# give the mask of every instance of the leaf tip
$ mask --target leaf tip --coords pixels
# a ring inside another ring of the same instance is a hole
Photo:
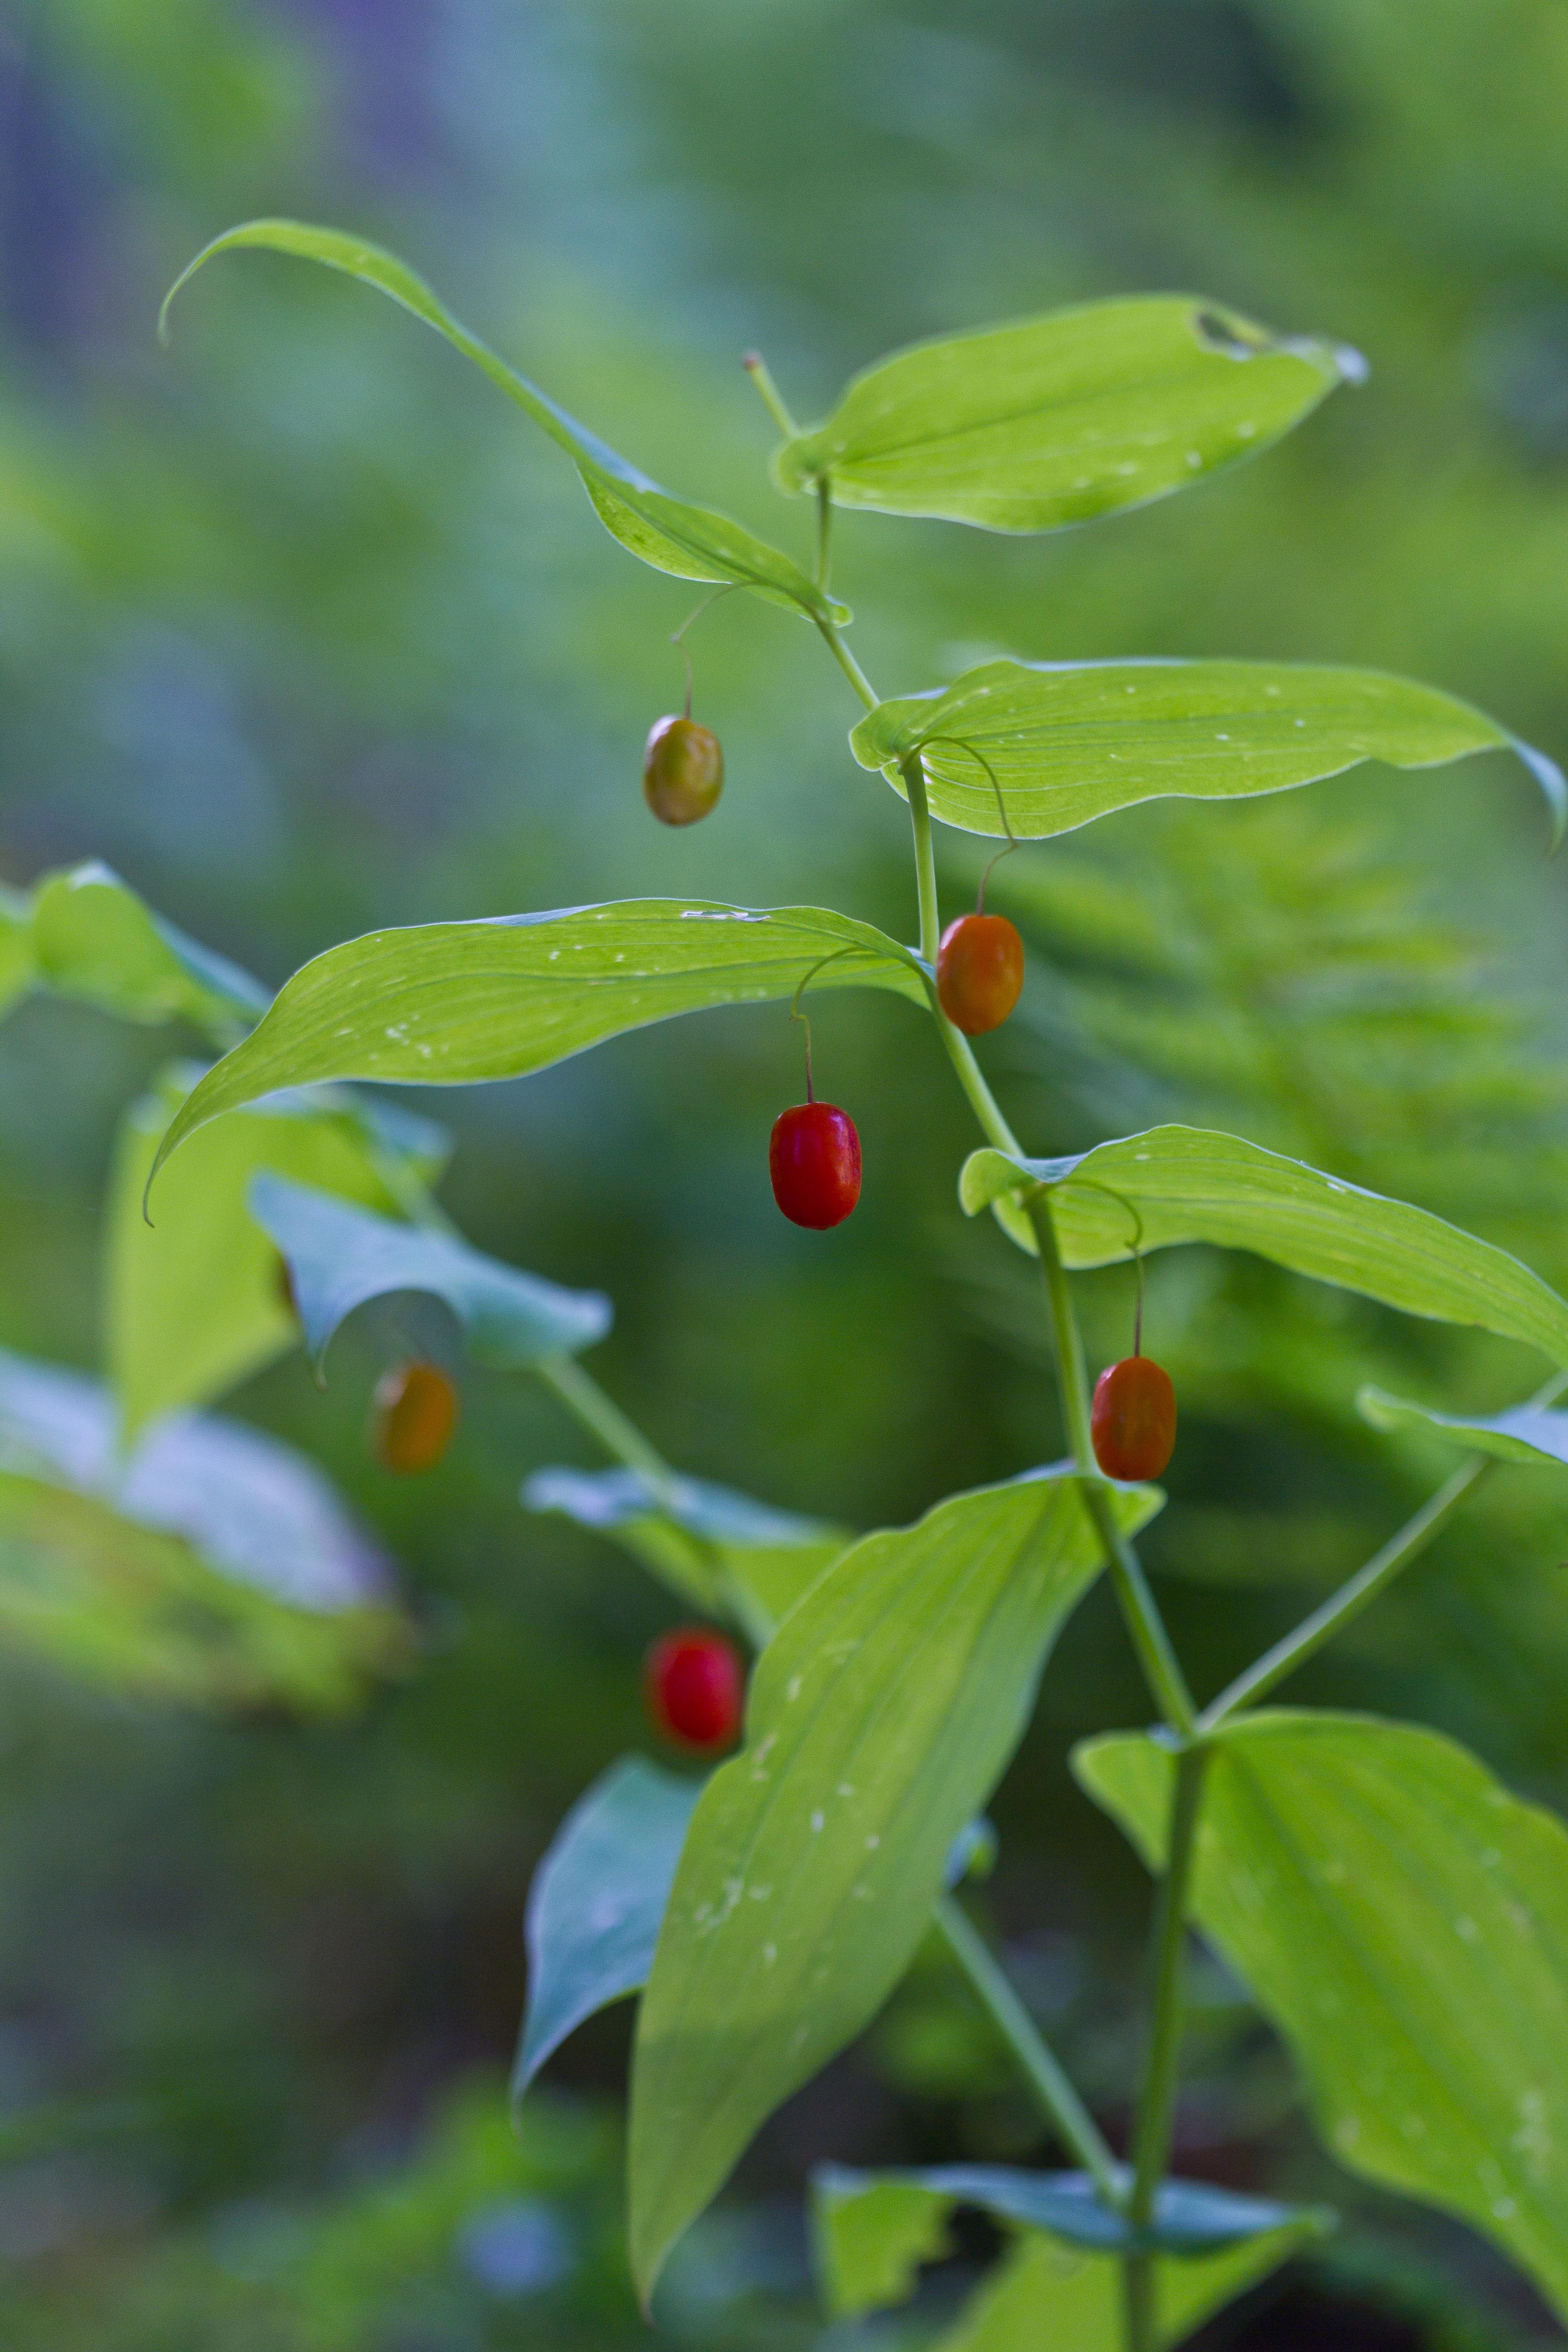
[[[1509,744],[1534,777],[1547,802],[1551,827],[1548,855],[1554,855],[1562,844],[1568,826],[1568,782],[1560,766],[1547,754],[1517,736],[1509,735]]]

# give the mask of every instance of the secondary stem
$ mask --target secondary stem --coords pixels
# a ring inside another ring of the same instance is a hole
[[[1064,2071],[1037,2030],[1007,1977],[962,1907],[950,1894],[939,1897],[934,1913],[936,1926],[1038,2099],[1042,2110],[1062,2141],[1092,2177],[1108,2204],[1116,2209],[1125,2204],[1127,2193],[1110,2149]]]
[[[920,952],[924,961],[935,970],[940,940],[940,919],[932,835],[923,763],[918,751],[900,763],[910,813],[913,836],[920,924]]]
[[[1188,1746],[1177,1756],[1165,1866],[1157,1901],[1152,1931],[1152,1982],[1149,2049],[1133,2141],[1134,2179],[1127,2211],[1132,2228],[1146,2230],[1155,2218],[1159,2189],[1167,2168],[1173,2137],[1183,2022],[1183,1983],[1186,1915],[1207,1751],[1201,1746]],[[1128,2257],[1123,2269],[1127,2352],[1155,2352],[1159,2341],[1153,2255],[1142,2252]]]
[[[813,614],[812,617],[833,656],[867,710],[877,709],[878,698],[864,673],[844,642],[840,629],[824,614]]]

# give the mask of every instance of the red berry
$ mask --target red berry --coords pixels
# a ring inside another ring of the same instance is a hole
[[[769,1169],[775,1202],[784,1215],[801,1226],[824,1231],[842,1222],[857,1205],[861,1183],[860,1147],[855,1125],[844,1111],[827,1103],[813,1101],[786,1109],[775,1121],[770,1139]]]
[[[719,740],[709,730],[687,717],[665,716],[654,723],[644,750],[643,787],[648,807],[662,823],[679,827],[706,817],[717,803],[723,786],[723,756]]]
[[[1014,925],[1003,916],[971,913],[955,919],[942,936],[937,962],[938,997],[943,1011],[957,1028],[968,1035],[985,1034],[1005,1021],[1016,1003],[1023,983],[1025,957],[1022,939]]]
[[[1177,1419],[1174,1391],[1169,1376],[1160,1364],[1139,1353],[1105,1369],[1096,1383],[1091,1410],[1091,1437],[1097,1462],[1109,1477],[1134,1483],[1156,1477],[1165,1469],[1173,1450]]]
[[[690,1748],[708,1750],[731,1746],[739,1734],[743,1710],[744,1684],[742,1662],[733,1645],[721,1634],[691,1626],[666,1634],[651,1646],[645,1663],[645,1694],[649,1715],[656,1727],[667,1737]]]
[[[374,1444],[384,1467],[401,1474],[423,1473],[440,1460],[448,1444],[459,1413],[457,1387],[443,1369],[429,1361],[413,1361],[390,1369],[375,1390]]]

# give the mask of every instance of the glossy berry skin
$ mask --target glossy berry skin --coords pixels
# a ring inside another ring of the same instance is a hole
[[[645,1663],[645,1695],[650,1719],[664,1736],[691,1749],[713,1750],[732,1746],[739,1733],[743,1714],[744,1681],[741,1660],[732,1644],[720,1634],[693,1626],[668,1633],[651,1646]]]
[[[662,822],[674,827],[692,824],[710,814],[719,800],[723,785],[723,755],[718,739],[706,728],[687,717],[667,716],[659,719],[651,730],[644,751],[643,790],[650,810]]]
[[[1094,1389],[1091,1414],[1091,1437],[1097,1462],[1109,1477],[1136,1483],[1158,1477],[1169,1463],[1174,1445],[1177,1415],[1174,1393],[1170,1377],[1159,1363],[1139,1353],[1102,1370]]]
[[[770,1139],[769,1167],[774,1198],[782,1213],[795,1223],[814,1230],[826,1230],[841,1223],[857,1205],[861,1185],[861,1160],[858,1135],[849,1116],[833,1105],[815,1101],[787,1108],[775,1121]]]
[[[1005,1023],[1016,1005],[1024,982],[1024,944],[1015,926],[1003,916],[970,913],[951,923],[942,937],[937,961],[938,997],[946,1016],[965,1034],[977,1036]]]
[[[375,1391],[374,1448],[385,1468],[407,1475],[429,1470],[444,1456],[458,1418],[458,1393],[449,1375],[437,1364],[417,1360],[394,1367],[384,1375]]]

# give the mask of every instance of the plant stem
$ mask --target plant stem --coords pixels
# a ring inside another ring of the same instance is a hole
[[[1088,1380],[1080,1335],[1067,1273],[1062,1264],[1047,1194],[1042,1189],[1026,1206],[1038,1243],[1051,1318],[1064,1416],[1072,1456],[1082,1476],[1080,1490],[1105,1549],[1121,1612],[1150,1689],[1168,1724],[1182,1735],[1192,1731],[1197,1712],[1162,1617],[1132,1546],[1118,1524],[1092,1452]]]
[[[1172,2144],[1183,2024],[1183,1984],[1186,1914],[1207,1752],[1201,1745],[1184,1747],[1176,1760],[1164,1873],[1157,1899],[1152,1933],[1152,1982],[1149,2049],[1133,2141],[1134,2179],[1126,2212],[1132,2227],[1146,2229],[1154,2218]],[[1127,2352],[1158,2352],[1154,2256],[1141,2252],[1127,2257],[1123,2271]]]
[[[1006,1975],[964,1911],[951,1895],[942,1895],[934,1907],[935,1924],[1037,2096],[1041,2109],[1060,2139],[1094,2179],[1104,2200],[1114,2210],[1125,2204],[1127,2195],[1111,2151],[1056,2057],[1037,2029]]]
[[[790,414],[761,353],[749,350],[742,357],[742,363],[752,383],[781,433],[787,440],[797,437],[798,428]]]
[[[841,631],[837,625],[823,614],[813,613],[812,617],[833,656],[867,710],[877,709],[878,698],[864,673],[844,642]]]
[[[677,1475],[651,1444],[574,1358],[563,1355],[542,1359],[532,1367],[538,1378],[618,1462],[642,1475],[667,1497],[673,1495]]]
[[[935,970],[940,940],[940,918],[932,835],[922,759],[918,751],[900,762],[911,818],[915,860],[920,928],[919,950],[923,960]]]
[[[816,584],[826,591],[828,582],[830,567],[833,506],[828,480],[825,477],[818,479],[816,486],[817,506],[817,535]]]

